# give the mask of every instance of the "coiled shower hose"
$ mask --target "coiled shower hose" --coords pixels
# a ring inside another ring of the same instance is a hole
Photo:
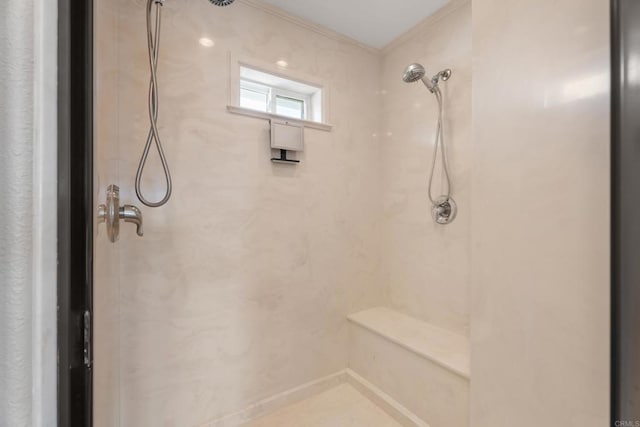
[[[452,191],[451,186],[451,182],[449,174],[448,165],[444,135],[443,114],[444,116],[444,103],[442,94],[439,88],[436,86],[433,91],[437,99],[439,108],[435,139],[434,150],[429,181],[428,192],[429,198],[432,204],[436,205],[440,202],[433,197],[432,193],[433,179],[437,155],[440,149],[441,152],[442,163],[447,190],[445,196],[448,201]]]
[[[146,143],[138,167],[135,180],[135,189],[138,199],[145,205],[151,207],[159,207],[167,203],[171,195],[172,189],[172,182],[169,167],[163,149],[157,125],[159,102],[158,91],[157,70],[160,36],[162,0],[148,0],[147,5],[147,35],[150,71],[150,78],[148,100],[148,106],[150,125]],[[164,197],[160,200],[156,202],[149,201],[144,197],[141,187],[141,182],[150,149],[154,141],[160,158],[166,181],[166,189]],[[152,16],[154,3],[156,7],[155,14],[155,26],[152,30]]]

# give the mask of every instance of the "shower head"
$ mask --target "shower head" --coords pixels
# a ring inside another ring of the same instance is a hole
[[[217,6],[223,6],[221,7],[227,6],[233,3],[235,1],[233,0],[209,0],[211,3]]]
[[[439,72],[430,79],[425,77],[426,72],[424,67],[418,63],[413,63],[406,67],[403,73],[403,81],[407,83],[412,83],[421,80],[431,93],[439,92],[438,84],[440,80],[446,81],[450,78],[452,73],[450,69],[445,69]]]
[[[413,63],[406,67],[403,73],[403,81],[407,83],[411,83],[419,81],[422,81],[429,90],[429,91],[434,92],[436,86],[433,80],[425,77],[426,73],[425,68],[421,64],[417,63]]]
[[[424,67],[420,64],[416,63],[413,63],[405,68],[403,75],[403,81],[407,83],[412,83],[417,81],[421,79],[425,76],[426,72]]]

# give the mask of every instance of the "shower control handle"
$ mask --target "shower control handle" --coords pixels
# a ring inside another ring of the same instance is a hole
[[[106,203],[99,205],[97,211],[98,223],[105,223],[108,237],[111,242],[117,242],[119,235],[119,220],[122,219],[126,222],[132,223],[136,225],[136,231],[138,236],[143,236],[143,224],[142,213],[136,206],[130,205],[126,205],[120,206],[119,201],[119,187],[116,185],[111,185],[107,188],[106,197]]]
[[[132,205],[125,205],[119,208],[119,218],[124,220],[126,222],[134,223],[136,226],[136,231],[138,236],[143,236],[143,223],[142,214],[140,210],[136,206]]]
[[[432,216],[435,222],[439,224],[448,224],[452,222],[455,218],[457,213],[457,205],[453,199],[449,196],[441,196],[437,199],[436,199],[432,207]]]

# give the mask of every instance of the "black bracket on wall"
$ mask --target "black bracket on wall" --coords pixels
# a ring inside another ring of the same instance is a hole
[[[278,158],[271,158],[271,161],[275,163],[279,163],[296,164],[300,162],[299,160],[292,159],[288,159],[287,156],[287,150],[281,149],[280,150],[280,157]]]

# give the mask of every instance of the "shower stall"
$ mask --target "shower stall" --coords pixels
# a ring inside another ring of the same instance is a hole
[[[609,214],[609,40],[608,5],[594,0],[562,0],[559,5],[488,0],[414,0],[394,3],[329,1],[249,0],[93,0],[91,14],[92,94],[91,201],[91,289],[79,323],[89,335],[80,364],[88,371],[89,411],[94,426],[254,426],[407,426],[460,427],[606,425],[609,421]]]

